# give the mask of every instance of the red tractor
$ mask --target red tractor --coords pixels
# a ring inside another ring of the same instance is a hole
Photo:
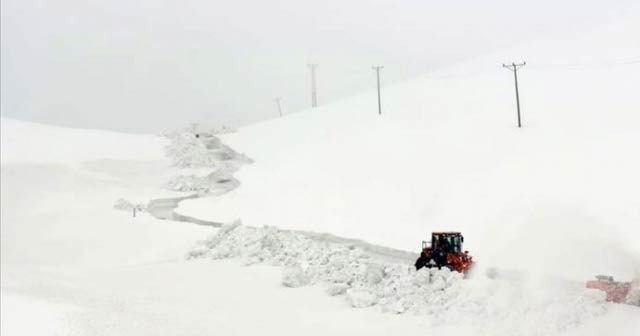
[[[430,243],[426,241],[422,241],[422,251],[415,263],[416,271],[424,267],[431,268],[436,266],[439,270],[443,267],[449,268],[450,270],[465,273],[470,269],[473,264],[472,258],[467,251],[462,250],[464,239],[460,232],[433,232]]]

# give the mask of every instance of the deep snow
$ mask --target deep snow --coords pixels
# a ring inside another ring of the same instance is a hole
[[[114,204],[121,198],[135,205],[156,198],[182,196],[186,194],[163,189],[165,183],[178,174],[199,174],[195,169],[176,169],[162,154],[166,142],[158,137],[124,136],[125,141],[110,142],[120,134],[89,130],[73,130],[9,120],[2,118],[2,134],[10,134],[12,125],[21,125],[21,132],[29,135],[2,140],[1,195],[1,219],[0,334],[5,335],[168,335],[220,334],[343,335],[387,335],[393,332],[413,334],[427,328],[434,330],[455,330],[462,335],[472,334],[462,326],[433,327],[430,322],[419,316],[383,317],[376,311],[358,311],[343,302],[327,296],[320,287],[292,288],[282,287],[279,268],[266,266],[243,267],[234,262],[187,261],[186,254],[196,242],[215,232],[213,228],[155,219],[145,212],[133,219],[131,212],[115,209]],[[50,155],[63,145],[69,157]],[[140,149],[143,155],[154,154],[139,161]],[[143,141],[146,148],[135,146]],[[129,147],[125,139],[133,139]]]
[[[540,41],[478,59],[404,83],[382,87],[383,115],[378,116],[375,91],[336,103],[247,127],[221,138],[228,144],[256,161],[239,172],[240,187],[224,197],[184,201],[176,211],[187,215],[227,222],[239,219],[246,225],[326,232],[416,252],[432,230],[453,230],[465,233],[466,247],[482,266],[524,270],[533,278],[551,275],[580,282],[602,272],[624,280],[640,274],[640,209],[640,157],[637,153],[640,146],[640,95],[636,94],[640,85],[640,45],[638,20],[629,19],[593,32],[576,41]],[[500,62],[528,60],[528,64],[519,73],[524,128],[515,127],[515,102],[512,73],[502,68]]]
[[[416,272],[410,261],[400,258],[390,261],[383,260],[374,254],[366,252],[356,244],[342,244],[318,237],[311,237],[301,233],[280,230],[273,227],[251,228],[235,223],[222,228],[190,253],[191,257],[217,259],[240,257],[244,265],[266,263],[283,267],[282,284],[287,287],[301,287],[313,284],[322,284],[330,296],[343,295],[352,307],[359,308],[378,306],[381,311],[399,314],[410,313],[428,316],[442,325],[461,325],[471,327],[479,333],[489,335],[550,335],[573,329],[586,321],[604,315],[609,305],[605,303],[603,293],[586,289],[582,283],[559,282],[552,279],[538,283],[534,283],[505,275],[490,279],[481,274],[475,274],[464,280],[461,273],[434,269]]]
[[[223,197],[183,201],[179,210],[186,215],[218,222],[241,218],[247,226],[228,226],[222,229],[159,220],[144,212],[132,219],[129,207],[153,199],[185,196],[194,191],[206,193],[219,176],[195,166],[215,165],[221,157],[201,147],[174,162],[164,157],[165,139],[92,130],[77,130],[2,119],[1,219],[1,331],[2,335],[61,334],[67,335],[180,334],[381,335],[431,333],[451,335],[637,335],[640,329],[638,308],[604,303],[602,293],[582,288],[582,281],[604,272],[623,278],[638,274],[640,263],[638,238],[640,171],[638,122],[640,77],[638,64],[612,60],[615,55],[640,55],[634,20],[589,35],[575,47],[562,42],[532,44],[508,53],[507,61],[521,53],[531,63],[520,73],[525,128],[515,130],[511,74],[496,66],[497,54],[410,82],[383,88],[383,116],[377,116],[374,95],[369,93],[328,106],[249,127],[221,137],[225,143],[256,161],[238,171],[239,188]],[[400,251],[319,233],[327,232],[415,252],[431,230],[460,229],[480,267],[470,280],[446,271],[411,271],[411,259]],[[497,267],[499,277],[485,277],[486,267]],[[566,66],[572,53],[577,56],[577,65]],[[209,260],[233,257],[242,260]]]
[[[215,229],[155,219],[142,212],[134,220],[129,212],[112,208],[120,197],[134,204],[153,198],[185,195],[158,188],[174,175],[195,172],[178,170],[168,160],[140,161],[105,159],[90,162],[77,157],[68,163],[52,162],[28,163],[21,160],[2,162],[2,334],[13,335],[38,333],[82,335],[248,333],[376,335],[417,333],[425,331],[455,335],[550,334],[565,330],[583,335],[613,327],[620,335],[632,335],[639,327],[631,323],[618,326],[620,320],[633,321],[638,311],[603,303],[600,293],[583,290],[578,282],[559,289],[557,280],[546,285],[555,286],[552,291],[540,291],[541,286],[501,279],[497,281],[481,277],[471,282],[461,280],[458,275],[445,272],[412,272],[406,255],[360,242],[322,234],[305,232],[282,232],[275,228],[232,230],[234,238],[212,245],[211,240],[205,240],[190,255],[216,256],[225,245],[232,250],[254,253],[245,265],[261,260],[272,262],[282,257],[282,251],[303,252],[310,260],[291,254],[292,266],[283,269],[262,264],[245,267],[230,261],[186,261],[184,253],[192,248],[196,241],[215,233]],[[327,268],[325,274],[315,261],[325,258],[341,269]],[[4,144],[19,153],[20,140]],[[78,141],[66,146],[91,146],[90,140]],[[371,304],[393,313],[413,312],[418,314],[383,314]],[[241,248],[254,246],[257,240],[263,248]],[[33,140],[47,144],[34,133]],[[165,143],[160,141],[153,146],[162,147]]]

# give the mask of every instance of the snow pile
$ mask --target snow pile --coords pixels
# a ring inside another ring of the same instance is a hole
[[[136,208],[136,211],[145,211],[146,209],[146,205],[142,203],[135,203],[122,198],[120,198],[114,203],[114,208],[118,210],[131,211]]]
[[[299,265],[295,265],[297,266],[286,268],[282,277],[282,283],[284,286],[293,288],[305,286],[309,284],[311,280],[309,276],[305,272]]]
[[[212,184],[210,180],[207,176],[187,175],[180,175],[172,178],[166,185],[167,188],[174,191],[187,192],[207,192],[211,189]]]
[[[221,194],[234,189],[239,185],[239,181],[232,176],[244,164],[253,162],[249,158],[224,144],[210,132],[209,133],[198,131],[194,129],[173,133],[168,135],[171,139],[170,144],[165,148],[167,157],[172,161],[175,166],[182,168],[214,168],[216,169],[204,176],[191,174],[174,176],[167,182],[166,187],[172,191],[187,192],[195,192],[200,195],[207,194]]]
[[[457,324],[462,321],[482,329],[489,329],[493,335],[544,335],[569,329],[588,319],[605,313],[607,307],[601,294],[576,286],[554,283],[521,283],[479,276],[464,280],[462,274],[448,270],[424,269],[417,272],[410,264],[385,260],[366,252],[357,246],[341,244],[298,232],[282,230],[272,227],[252,228],[236,222],[220,229],[214,236],[200,244],[189,253],[191,258],[203,257],[217,259],[240,257],[244,259],[244,265],[267,263],[284,267],[282,284],[287,287],[299,287],[311,284],[323,284],[329,295],[344,295],[351,306],[358,308],[377,306],[384,312],[403,313],[410,312],[432,316],[443,323]]]
[[[640,276],[633,281],[632,281],[631,285],[630,290],[627,296],[627,303],[633,305],[640,306]]]
[[[217,126],[205,125],[201,123],[193,123],[187,127],[177,130],[166,132],[162,134],[164,137],[171,138],[181,133],[204,134],[212,135],[216,135],[236,132],[237,131],[234,127],[224,126]]]
[[[191,175],[181,175],[175,176],[167,182],[166,186],[169,190],[184,192],[196,192],[199,194],[222,193],[234,189],[239,185],[239,181],[233,177],[233,174],[243,162],[230,162],[228,165],[226,162],[221,164],[215,171],[205,176]]]
[[[250,160],[243,155],[236,152],[234,150],[222,143],[220,139],[210,133],[200,133],[192,131],[175,132],[168,135],[171,141],[165,148],[166,155],[169,157],[175,166],[183,168],[214,167],[221,161],[240,160],[238,161],[250,162]]]

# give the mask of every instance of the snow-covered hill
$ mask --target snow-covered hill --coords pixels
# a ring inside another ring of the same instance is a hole
[[[136,135],[98,130],[77,129],[53,126],[11,119],[2,117],[0,122],[1,132],[1,150],[3,163],[15,162],[32,163],[67,163],[73,161],[78,162],[105,158],[139,160],[160,160],[164,158],[163,146],[167,141],[159,136],[145,135]]]
[[[326,296],[320,287],[291,289],[281,287],[281,269],[268,265],[246,268],[233,261],[216,262],[187,260],[186,255],[196,243],[215,232],[213,228],[179,222],[159,220],[142,211],[133,219],[131,211],[115,210],[114,205],[121,197],[138,204],[154,198],[184,196],[162,187],[177,174],[193,174],[194,170],[173,168],[169,159],[160,157],[166,142],[159,137],[129,135],[103,131],[71,129],[18,121],[2,118],[2,142],[0,214],[1,263],[0,284],[0,334],[4,335],[252,335],[258,333],[288,335],[387,335],[392,332],[415,334],[429,323],[420,316],[381,316],[376,310],[356,311],[340,300]]]
[[[640,272],[640,211],[640,154],[640,94],[640,42],[637,38],[638,24],[633,20],[622,20],[616,24],[593,32],[576,41],[540,41],[485,57],[405,83],[382,87],[383,115],[378,115],[374,91],[337,103],[244,128],[223,137],[226,144],[256,160],[237,175],[242,184],[235,192],[218,199],[201,199],[184,202],[178,210],[183,214],[226,222],[241,218],[246,225],[271,225],[286,228],[327,232],[402,249],[418,251],[421,240],[434,230],[461,230],[466,236],[467,247],[482,265],[525,270],[533,275],[550,274],[579,281],[601,272],[625,278]],[[516,119],[513,74],[500,66],[502,62],[523,60],[529,63],[519,73],[524,128],[515,127]]]
[[[431,333],[450,335],[635,335],[640,328],[637,308],[604,303],[601,293],[582,289],[582,282],[600,272],[627,279],[640,271],[640,197],[636,194],[640,187],[640,95],[640,65],[636,60],[640,50],[635,20],[624,20],[606,29],[596,31],[579,41],[543,41],[485,57],[405,83],[383,87],[383,115],[377,115],[375,92],[246,128],[222,137],[225,143],[254,160],[235,175],[241,187],[222,197],[183,201],[179,210],[186,215],[218,222],[241,218],[246,226],[230,226],[222,230],[157,219],[147,214],[113,209],[114,201],[137,205],[154,198],[186,195],[161,188],[177,174],[194,174],[174,167],[162,154],[166,141],[158,137],[72,129],[2,119],[1,178],[1,331],[3,335],[39,334],[112,335],[276,334],[283,335],[374,335]],[[469,280],[445,271],[414,273],[410,264],[390,264],[358,249],[358,245],[335,244],[324,235],[279,230],[268,226],[328,233],[416,252],[431,230],[462,230],[468,249],[482,267],[496,267],[506,276],[491,280],[479,272]],[[498,64],[526,54],[528,63],[519,75],[525,128],[516,129],[512,76]],[[354,289],[347,301],[327,296],[319,286],[284,288],[280,269],[267,264],[241,267],[262,261],[295,267],[285,273],[284,284],[333,282],[332,293]],[[379,307],[394,312],[413,311],[426,314],[385,315],[374,309],[351,309],[372,304],[376,299]],[[244,261],[185,260],[190,257],[221,258],[240,256]]]

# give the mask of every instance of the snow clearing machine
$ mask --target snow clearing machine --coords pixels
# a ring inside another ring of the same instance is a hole
[[[473,264],[472,258],[467,251],[463,251],[462,247],[464,239],[460,232],[433,232],[431,238],[430,242],[422,241],[422,251],[415,263],[416,271],[423,267],[430,268],[436,267],[440,269],[443,267],[462,273],[467,273]]]
[[[640,278],[634,280],[630,282],[624,282],[614,281],[613,276],[597,275],[594,280],[590,280],[586,282],[586,288],[596,289],[606,292],[606,301],[617,303],[623,303],[640,306]]]

